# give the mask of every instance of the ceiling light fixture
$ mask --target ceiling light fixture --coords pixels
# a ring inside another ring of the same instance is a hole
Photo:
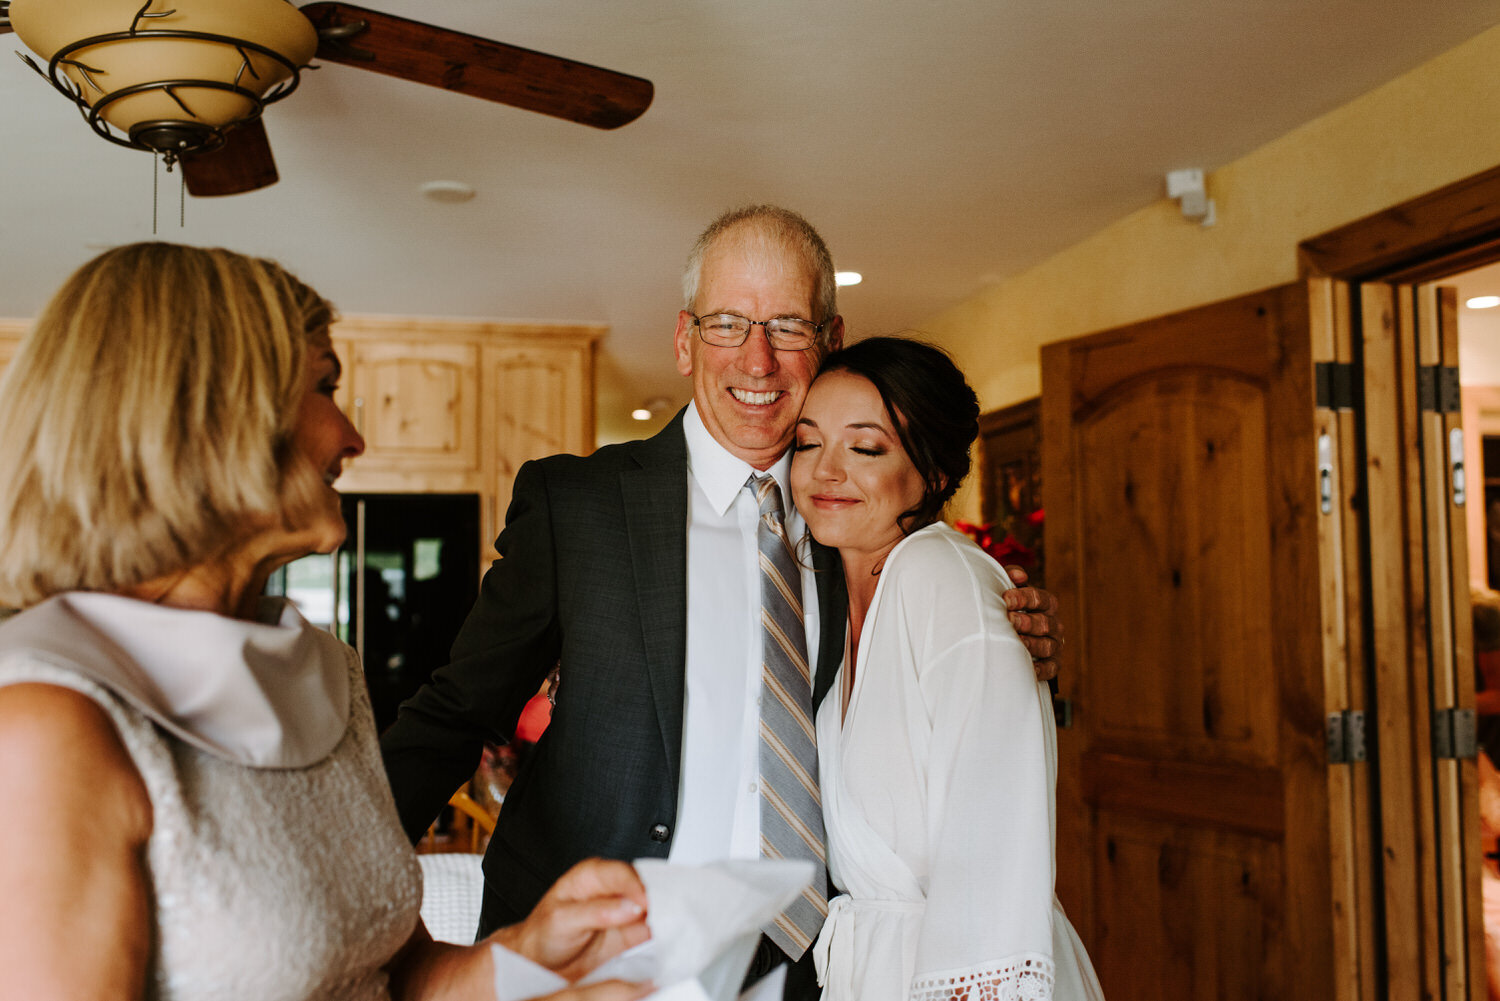
[[[467,202],[475,196],[475,189],[471,186],[462,182],[443,180],[435,180],[420,185],[419,190],[423,196],[432,201],[447,204],[457,204]]]
[[[669,411],[672,407],[671,401],[664,397],[654,397],[632,411],[631,417],[638,421],[646,421],[661,413]]]
[[[21,57],[78,107],[96,133],[113,143],[162,155],[169,169],[180,161],[187,194],[202,196],[238,194],[275,184],[278,176],[261,114],[266,105],[292,94],[311,59],[342,64],[603,129],[614,129],[636,119],[649,107],[655,90],[648,80],[334,0],[316,0],[297,8],[288,0],[0,0],[0,33],[14,30],[41,58]]]
[[[298,86],[300,71],[316,53],[320,39],[310,20],[284,0],[237,0],[232,4],[202,0],[167,0],[154,12],[155,0],[12,0],[7,14],[19,39],[49,63],[45,71],[27,55],[21,57],[78,106],[95,132],[115,144],[160,153],[169,167],[180,157],[222,147],[228,128],[258,117],[265,106],[288,95]]]
[[[1487,295],[1470,298],[1465,302],[1466,308],[1478,310],[1492,308],[1500,306],[1500,296],[1492,295]]]
[[[843,287],[857,285],[862,282],[862,273],[851,271],[841,271],[835,273],[835,282],[837,287]]]

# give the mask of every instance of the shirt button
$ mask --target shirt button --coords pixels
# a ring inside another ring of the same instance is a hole
[[[752,794],[756,793],[758,790],[758,784],[755,782],[751,782],[748,787],[748,792]]]
[[[650,837],[653,841],[660,842],[666,842],[670,835],[670,829],[666,824],[658,823],[651,828]]]

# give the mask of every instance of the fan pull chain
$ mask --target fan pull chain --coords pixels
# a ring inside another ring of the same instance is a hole
[[[152,236],[158,235],[159,208],[159,181],[161,158],[159,154],[153,156],[153,219]],[[185,228],[185,196],[186,192],[185,179],[185,173],[179,173],[179,228]]]

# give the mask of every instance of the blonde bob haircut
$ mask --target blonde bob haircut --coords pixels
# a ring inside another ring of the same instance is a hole
[[[331,305],[275,263],[223,250],[151,242],[113,248],[82,267],[58,291],[20,347],[0,386],[0,604],[23,608],[70,589],[114,592],[198,565],[266,526],[289,522],[315,498],[318,476],[311,463],[292,454],[291,435],[304,389],[307,342],[334,320]]]

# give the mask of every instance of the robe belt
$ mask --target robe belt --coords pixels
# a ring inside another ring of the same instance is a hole
[[[868,911],[920,915],[925,909],[925,900],[862,898],[855,900],[847,894],[842,894],[829,900],[828,913],[819,935],[812,947],[818,983],[825,987],[830,964],[846,971],[852,970],[855,962],[855,912]]]

